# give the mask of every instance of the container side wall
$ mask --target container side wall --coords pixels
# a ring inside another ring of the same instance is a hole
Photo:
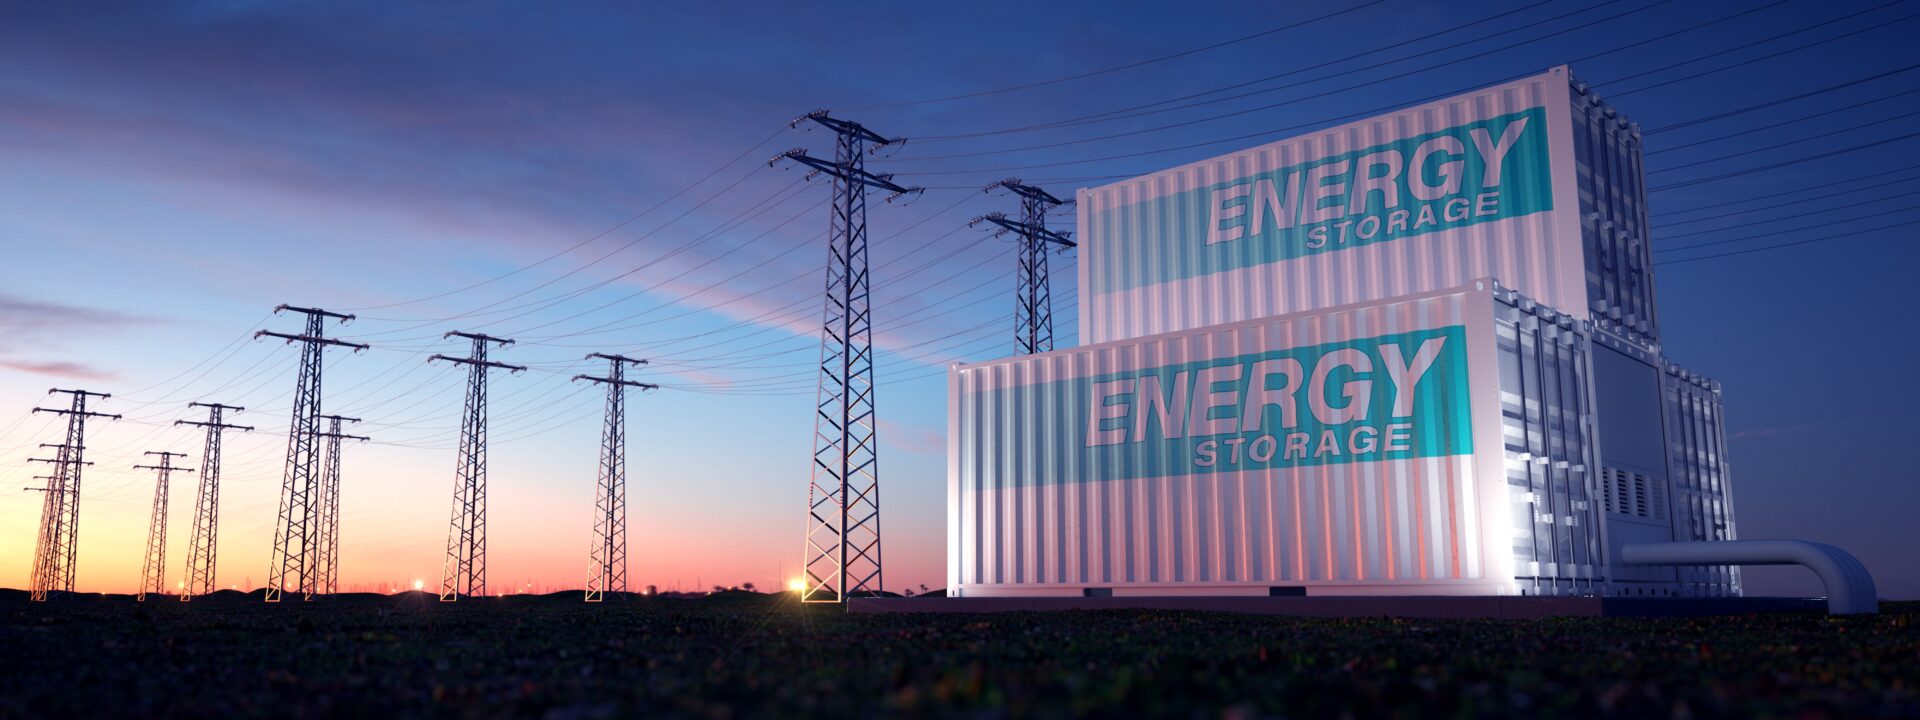
[[[962,512],[959,478],[963,476],[966,460],[972,456],[971,449],[962,445],[976,437],[973,433],[962,432],[963,425],[971,420],[969,407],[958,401],[966,389],[956,366],[949,366],[947,402],[948,413],[946,446],[948,486],[946,496],[946,588],[956,588],[961,577],[961,564],[969,554],[962,552],[963,524],[967,518]]]
[[[1511,542],[1516,580],[1523,594],[1548,595],[1605,594],[1609,580],[1606,565],[1604,525],[1596,498],[1598,455],[1592,384],[1591,342],[1584,322],[1505,292],[1496,308],[1500,370],[1501,413],[1511,524]]]
[[[1655,306],[1649,224],[1644,185],[1643,144],[1639,129],[1580,82],[1573,83],[1569,102],[1582,248],[1585,256],[1587,308],[1600,328],[1640,340],[1658,340],[1659,332]]]
[[[950,376],[955,424],[950,483],[950,588],[963,595],[1208,592],[1264,594],[1275,588],[1305,588],[1316,594],[1514,594],[1509,449],[1503,449],[1502,395],[1536,408],[1516,426],[1539,457],[1554,458],[1537,475],[1545,513],[1553,517],[1546,571],[1529,568],[1530,590],[1567,593],[1601,578],[1591,567],[1600,547],[1585,504],[1589,423],[1577,416],[1591,407],[1579,322],[1532,306],[1499,305],[1492,282],[1475,291],[1440,293],[1313,314],[1297,314],[959,367]],[[1502,393],[1503,357],[1523,351],[1533,354],[1514,367],[1544,384]],[[1495,307],[1506,307],[1506,334],[1496,330]],[[1495,337],[1513,340],[1504,356]]]
[[[1668,462],[1675,490],[1674,534],[1678,540],[1702,542],[1736,539],[1720,386],[1716,382],[1697,376],[1669,363],[1666,368]],[[1681,593],[1696,596],[1738,596],[1742,592],[1737,568],[1726,566],[1688,566],[1680,569]]]
[[[1583,246],[1567,70],[1558,67],[1540,75],[1080,193],[1079,234],[1081,341],[1092,344],[1437,291],[1489,277],[1584,319],[1588,314],[1586,250]]]
[[[1602,331],[1595,334],[1595,382],[1602,453],[1599,477],[1599,502],[1607,524],[1610,552],[1616,555],[1620,546],[1631,543],[1673,542],[1674,538],[1672,514],[1676,499],[1669,476],[1665,389],[1663,363],[1651,347]],[[1625,596],[1671,596],[1679,593],[1675,568],[1663,566],[1621,566],[1613,569],[1614,594]]]

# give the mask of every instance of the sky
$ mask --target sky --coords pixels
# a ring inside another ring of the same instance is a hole
[[[342,589],[436,587],[444,554],[465,373],[425,358],[466,352],[445,330],[477,331],[517,339],[492,357],[530,370],[491,376],[489,581],[500,591],[574,589],[584,582],[604,394],[571,376],[606,370],[589,352],[621,352],[653,361],[629,376],[663,386],[628,399],[632,586],[782,585],[799,571],[810,453],[828,184],[766,160],[792,147],[830,154],[832,135],[788,123],[820,108],[906,142],[868,165],[927,193],[871,207],[887,589],[944,584],[945,366],[1011,355],[1014,245],[966,221],[1018,203],[979,188],[1013,175],[1068,197],[1075,188],[1200,160],[1374,112],[1566,64],[1645,130],[1663,344],[1670,358],[1724,383],[1739,535],[1833,542],[1858,554],[1889,598],[1920,598],[1916,474],[1904,453],[1920,382],[1905,360],[1920,348],[1909,328],[1920,131],[1915,2],[1537,0],[1461,3],[1348,0],[1287,3],[772,3],[444,4],[250,2],[7,4],[0,18],[0,586],[25,587],[39,513],[37,446],[63,438],[49,386],[113,393],[94,407],[124,418],[90,423],[81,506],[78,590],[130,593],[137,585],[155,484],[143,451],[201,452],[190,400],[245,406],[223,461],[219,585],[265,584],[299,349],[251,334],[299,331],[299,317],[270,313],[281,302],[357,314],[328,333],[373,347],[325,356],[324,410],[362,418],[342,456]],[[185,474],[171,484],[167,584],[181,580],[195,479]],[[1749,594],[1813,594],[1819,583],[1798,567],[1748,569]],[[1063,346],[1077,336],[1073,257],[1055,258],[1054,309]],[[1099,114],[1191,96],[1148,113]]]

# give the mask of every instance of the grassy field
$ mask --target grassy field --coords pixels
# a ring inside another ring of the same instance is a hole
[[[574,594],[475,601],[446,606],[419,595],[349,597],[272,606],[238,597],[183,603],[94,596],[37,605],[12,592],[0,594],[0,716],[308,716],[783,717],[951,716],[1402,717],[1454,716],[1809,717],[1920,717],[1920,603],[1889,603],[1878,617],[1834,619],[1814,614],[1668,619],[1593,618],[1520,621],[1318,620],[1152,611],[979,615],[847,615],[831,606],[799,606],[788,596],[732,594],[701,599],[637,599],[585,607]]]

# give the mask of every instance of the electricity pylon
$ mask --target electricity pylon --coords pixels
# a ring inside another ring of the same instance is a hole
[[[39,570],[39,558],[48,541],[49,529],[44,519],[53,515],[52,503],[55,481],[59,479],[59,475],[33,475],[30,479],[46,482],[43,487],[22,487],[23,491],[43,492],[43,522],[39,527],[35,545],[36,551],[34,566],[30,568],[30,588],[38,587],[40,575]],[[44,600],[43,596],[32,598],[37,601]]]
[[[164,594],[166,536],[167,532],[170,476],[175,472],[195,472],[191,469],[172,466],[173,458],[186,456],[181,453],[148,450],[147,455],[160,457],[159,465],[135,465],[134,469],[150,469],[156,471],[156,486],[144,559],[141,583],[136,595],[136,601],[145,602],[149,594]]]
[[[1050,281],[1047,256],[1048,244],[1058,245],[1061,252],[1077,246],[1069,238],[1070,234],[1048,230],[1045,225],[1045,213],[1065,202],[1039,188],[1023,184],[1017,179],[1006,179],[985,187],[986,193],[1005,188],[1022,199],[1022,218],[1017,221],[1008,219],[1004,213],[990,213],[968,222],[972,226],[984,221],[997,226],[996,236],[1010,232],[1019,233],[1020,240],[1015,322],[1016,352],[1022,355],[1052,351],[1054,344],[1050,294]]]
[[[809,120],[836,133],[835,160],[814,159],[803,149],[790,150],[770,160],[770,165],[786,158],[799,163],[834,179],[819,382],[817,391],[815,445],[809,492],[808,526],[803,561],[807,577],[802,599],[807,602],[845,602],[850,596],[877,592],[883,588],[879,516],[880,512],[868,250],[866,190],[872,188],[892,192],[887,201],[924,190],[896,185],[889,175],[866,172],[863,159],[871,151],[897,143],[851,121],[829,117],[826,111],[817,111],[794,121],[793,126]]]
[[[360,422],[359,418],[351,418],[338,415],[322,415],[321,419],[329,421],[328,431],[317,436],[326,440],[325,457],[320,483],[320,519],[318,545],[318,593],[330,595],[338,593],[339,517],[341,462],[341,442],[348,439],[366,441],[369,437],[341,433],[342,422]]]
[[[54,458],[29,458],[27,462],[42,462],[52,465],[53,474],[33,478],[47,482],[45,488],[28,488],[44,491],[42,522],[36,538],[36,553],[30,579],[30,600],[38,602],[46,601],[49,591],[71,590],[58,585],[59,572],[49,569],[49,564],[59,563],[66,554],[59,550],[59,540],[62,536],[61,525],[65,516],[65,492],[68,466],[81,467],[93,465],[90,461],[73,462],[67,459],[68,446],[63,444],[40,443],[39,448],[56,450]]]
[[[318,419],[321,412],[322,360],[325,348],[336,345],[364,351],[369,346],[324,337],[324,320],[335,317],[343,324],[353,321],[354,315],[281,305],[274,312],[291,311],[306,314],[305,332],[297,336],[261,330],[254,337],[269,336],[303,344],[290,423],[287,457],[264,601],[277,603],[288,590],[299,593],[302,600],[311,600],[317,586],[319,520],[316,481]]]
[[[36,474],[35,480],[46,480],[46,485],[41,488],[18,488],[24,492],[46,493],[46,495],[40,495],[40,501],[46,501],[54,492],[54,480],[60,480],[59,474]],[[40,547],[46,544],[46,522],[40,522],[40,530],[33,540],[33,552],[36,560],[40,555]],[[35,568],[26,568],[30,575],[36,572]],[[42,506],[42,514],[47,512]],[[30,577],[28,582],[33,582]]]
[[[463,337],[473,341],[469,357],[459,358],[436,354],[427,361],[441,360],[468,366],[469,377],[459,449],[447,554],[443,568],[443,581],[439,599],[443,602],[457,601],[460,596],[483,596],[486,591],[486,496],[487,370],[497,368],[517,372],[525,371],[525,367],[487,360],[488,343],[510,345],[513,340],[451,330],[442,337]]]
[[[657,385],[624,379],[625,365],[646,365],[646,360],[593,352],[586,359],[606,359],[610,363],[607,377],[576,375],[574,381],[586,380],[606,385],[608,391],[598,487],[596,497],[590,552],[590,575],[584,598],[585,602],[601,602],[606,592],[627,593],[627,569],[626,530],[627,518],[625,468],[626,445],[624,396],[627,386],[648,390],[657,389]]]
[[[56,449],[55,458],[33,458],[29,461],[51,463],[54,467],[43,506],[43,515],[31,578],[30,597],[32,601],[45,601],[51,591],[73,592],[76,572],[77,522],[83,468],[91,463],[84,460],[85,423],[88,418],[100,417],[118,420],[120,415],[94,412],[87,409],[88,397],[109,398],[108,394],[53,388],[47,394],[65,393],[71,396],[71,406],[66,409],[34,407],[33,413],[48,412],[65,415],[68,421],[66,441],[58,445],[44,444],[40,447]]]
[[[217,531],[220,465],[223,429],[235,429],[251,432],[253,427],[223,423],[223,411],[242,412],[245,408],[214,403],[191,402],[188,407],[203,407],[209,410],[207,422],[180,420],[174,424],[203,427],[207,430],[195,501],[194,518],[190,537],[184,587],[179,599],[189,602],[195,595],[207,595],[215,590],[217,555]]]

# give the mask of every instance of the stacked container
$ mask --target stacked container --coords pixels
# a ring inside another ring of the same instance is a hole
[[[1728,569],[1619,568],[1608,561],[1622,543],[1733,537],[1718,387],[1669,367],[1659,350],[1638,130],[1561,68],[1510,83],[1078,193],[1081,348],[953,368],[950,378],[949,591],[959,595],[1186,594],[1738,594],[1738,578]]]
[[[1695,542],[1737,540],[1734,528],[1720,384],[1670,364],[1666,365],[1666,395],[1669,474],[1673,493],[1675,540]],[[1740,596],[1741,590],[1738,568],[1728,566],[1691,566],[1678,569],[1679,592],[1688,596]]]

